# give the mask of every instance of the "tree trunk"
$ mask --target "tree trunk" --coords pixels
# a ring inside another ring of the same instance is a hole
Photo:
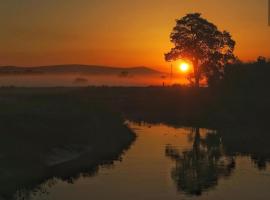
[[[194,71],[195,85],[196,88],[199,88],[200,86],[200,82],[199,84],[200,79],[200,75],[199,71],[198,60],[195,60],[194,64],[193,62]]]
[[[198,88],[200,87],[199,78],[199,76],[197,75],[195,75],[195,87]]]
[[[200,132],[200,128],[196,127],[195,129],[195,133],[193,147],[194,155],[196,156],[196,160],[199,160],[200,158],[200,145],[201,141]]]

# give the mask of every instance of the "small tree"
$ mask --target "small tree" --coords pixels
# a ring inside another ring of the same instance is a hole
[[[267,62],[267,61],[266,57],[260,56],[257,58],[257,63],[260,64],[266,64]]]
[[[235,45],[235,41],[231,37],[230,33],[225,31],[221,32],[215,25],[209,22],[205,19],[201,17],[201,14],[197,13],[188,14],[184,17],[176,21],[176,25],[173,30],[170,36],[171,41],[175,47],[171,49],[170,53],[165,54],[165,60],[169,62],[170,61],[174,61],[180,59],[185,59],[191,61],[193,65],[194,70],[193,77],[196,88],[200,86],[200,81],[204,76],[209,84],[210,84],[219,80],[223,77],[224,69],[225,65],[234,61],[235,57],[233,53]]]

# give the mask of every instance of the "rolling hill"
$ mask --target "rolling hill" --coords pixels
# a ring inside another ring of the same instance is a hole
[[[0,74],[45,74],[66,73],[71,73],[88,74],[99,75],[97,74],[103,75],[124,74],[134,74],[132,75],[141,74],[139,75],[163,74],[163,73],[147,67],[131,67],[127,68],[113,67],[104,66],[88,65],[79,65],[73,64],[75,65],[58,65],[46,66],[28,67],[6,66],[0,66]]]

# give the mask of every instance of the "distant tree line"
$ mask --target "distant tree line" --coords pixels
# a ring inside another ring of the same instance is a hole
[[[226,65],[224,69],[224,77],[220,83],[221,86],[231,90],[242,90],[243,93],[245,89],[253,92],[265,91],[270,88],[269,87],[270,63],[270,59],[266,59],[265,57],[259,56],[257,60],[258,61],[246,63],[238,61],[238,62],[230,65]],[[211,83],[210,86],[212,86]],[[240,92],[242,91],[237,91]]]

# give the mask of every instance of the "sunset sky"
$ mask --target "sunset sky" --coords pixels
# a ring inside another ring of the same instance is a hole
[[[220,29],[230,31],[237,44],[235,54],[241,59],[247,61],[255,59],[259,55],[270,57],[270,26],[268,26],[268,0],[228,0],[224,1],[212,0],[138,0],[134,1],[122,0],[45,0],[41,1],[35,0],[8,0],[0,2],[0,65],[12,65],[27,66],[76,63],[81,64],[92,64],[116,66],[147,66],[165,71],[169,68],[162,55],[172,47],[168,37],[175,23],[175,19],[182,17],[189,12],[201,12],[205,18],[217,25]]]

